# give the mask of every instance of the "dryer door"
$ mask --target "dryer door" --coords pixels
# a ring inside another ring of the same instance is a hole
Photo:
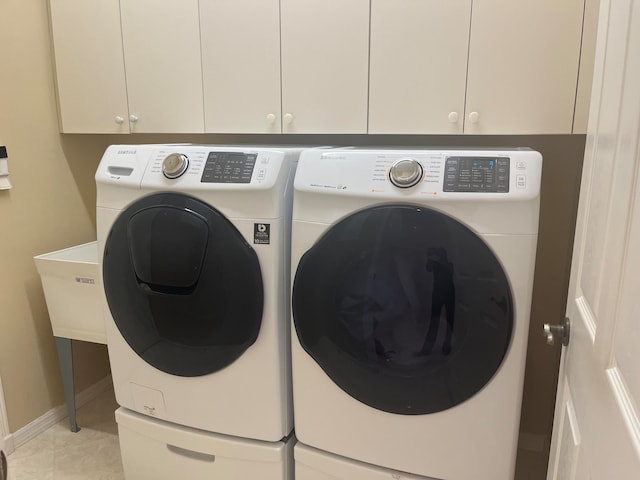
[[[110,311],[118,329],[131,348],[148,363],[162,371],[179,376],[200,376],[217,371],[229,365],[254,343],[260,330],[263,305],[263,291],[261,270],[256,253],[230,221],[209,205],[189,196],[171,193],[162,193],[146,197],[129,206],[115,221],[106,242],[103,260],[103,283]]]
[[[370,208],[351,215],[332,227],[300,260],[295,277],[293,292],[293,313],[296,332],[302,347],[337,385],[354,398],[372,407],[388,412],[402,414],[428,414],[448,409],[470,398],[487,384],[499,368],[510,345],[513,327],[513,309],[511,289],[499,261],[481,238],[461,223],[441,213],[422,207],[407,205],[392,205]]]

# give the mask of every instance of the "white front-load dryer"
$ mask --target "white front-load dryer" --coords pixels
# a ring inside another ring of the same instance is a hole
[[[164,421],[209,432],[266,441],[279,441],[292,431],[288,308],[289,249],[292,182],[299,150],[242,146],[148,145],[113,145],[106,150],[97,171],[97,232],[105,297],[107,342],[117,403],[125,408]]]
[[[499,150],[396,150],[338,149],[329,151],[306,151],[301,155],[295,181],[292,229],[293,319],[292,347],[295,430],[299,443],[296,468],[297,480],[347,479],[355,469],[343,467],[349,459],[396,472],[445,480],[513,480],[537,240],[542,155],[529,149]],[[327,452],[325,468],[320,468],[322,452]]]

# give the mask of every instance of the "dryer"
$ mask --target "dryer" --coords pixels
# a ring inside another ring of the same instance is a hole
[[[117,403],[126,409],[174,424],[227,435],[265,441],[279,441],[292,432],[289,338],[289,249],[292,184],[299,149],[222,146],[174,145],[113,145],[106,150],[97,171],[97,233],[104,289],[107,342]]]
[[[514,472],[537,240],[542,156],[529,149],[498,150],[338,149],[329,151],[307,151],[301,155],[295,181],[292,229],[293,319],[292,349],[295,426],[297,439],[296,470],[298,480],[334,478],[353,478],[354,467],[340,468],[349,459],[390,470],[445,480],[512,480]],[[324,473],[321,464],[322,452],[327,452]]]

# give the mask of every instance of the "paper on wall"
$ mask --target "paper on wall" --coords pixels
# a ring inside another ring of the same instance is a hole
[[[7,158],[6,147],[2,146],[0,149],[0,190],[5,190],[11,188],[11,184],[9,178],[8,162]]]

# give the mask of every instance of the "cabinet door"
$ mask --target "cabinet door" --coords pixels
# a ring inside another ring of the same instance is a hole
[[[367,133],[369,18],[369,0],[281,0],[282,78],[283,132],[288,133]]]
[[[371,7],[370,91],[369,98],[369,133],[414,134],[435,134],[462,133],[471,6],[471,0],[372,0]]]
[[[519,134],[548,134],[571,133],[575,101],[579,60],[584,0],[473,0],[464,133]]]
[[[279,0],[200,0],[205,128],[206,132],[229,133],[279,133],[281,129],[280,68],[280,37]]]
[[[122,13],[122,28],[131,128],[131,132],[186,133],[204,133],[204,124],[198,0],[120,0]]]
[[[127,120],[128,114],[120,21],[119,0],[50,0],[51,29],[54,51],[59,110],[60,128],[63,133],[129,133],[129,126]]]

